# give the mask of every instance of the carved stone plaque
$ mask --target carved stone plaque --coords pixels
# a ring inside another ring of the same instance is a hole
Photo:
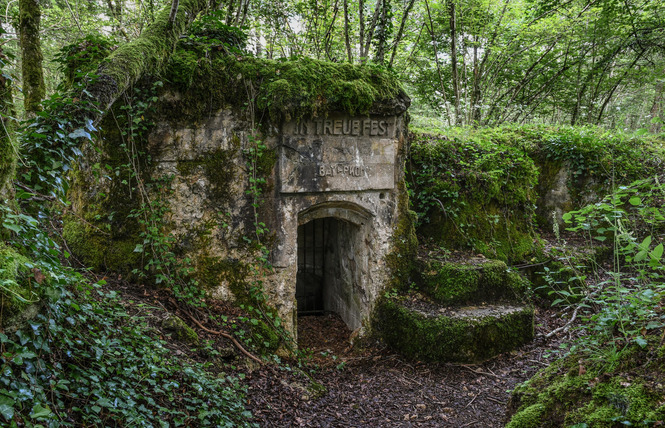
[[[380,117],[351,117],[335,116],[324,119],[299,122],[284,123],[280,161],[281,192],[288,193],[392,189],[394,185],[395,139],[394,118]]]

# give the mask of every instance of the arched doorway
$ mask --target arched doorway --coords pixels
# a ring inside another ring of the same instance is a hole
[[[362,310],[367,296],[363,286],[366,280],[363,276],[367,273],[367,258],[364,234],[368,214],[361,209],[329,204],[323,204],[301,214],[297,234],[298,261],[296,283],[296,295],[298,315],[320,314],[328,311],[337,313],[352,330],[362,326]]]

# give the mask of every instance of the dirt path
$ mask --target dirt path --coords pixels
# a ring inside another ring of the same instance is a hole
[[[315,349],[313,360],[320,368],[312,373],[312,378],[326,388],[318,394],[304,387],[310,383],[304,375],[289,371],[265,368],[249,374],[249,407],[260,426],[273,427],[299,426],[305,427],[499,427],[504,425],[505,411],[511,390],[519,383],[525,381],[550,362],[542,356],[547,350],[558,346],[558,339],[546,340],[543,335],[561,323],[556,313],[540,309],[537,314],[537,337],[534,342],[517,351],[499,356],[480,365],[437,364],[408,361],[399,356],[382,349],[368,349],[359,354],[348,348],[348,331],[338,317],[330,316],[299,320],[301,345]]]

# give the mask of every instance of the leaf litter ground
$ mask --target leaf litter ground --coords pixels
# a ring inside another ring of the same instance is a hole
[[[498,427],[504,425],[504,417],[511,390],[551,362],[543,356],[549,349],[556,348],[564,337],[543,338],[545,334],[565,322],[555,311],[539,309],[537,313],[537,337],[532,343],[514,352],[501,355],[481,364],[450,364],[410,361],[383,348],[373,347],[357,350],[350,347],[348,338],[351,333],[337,315],[299,317],[299,346],[313,350],[312,366],[319,366],[311,375],[313,380],[295,372],[265,367],[249,373],[249,407],[260,426],[343,427]],[[310,387],[312,380],[319,383],[326,389],[318,391]]]

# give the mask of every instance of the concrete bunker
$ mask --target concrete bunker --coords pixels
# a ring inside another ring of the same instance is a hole
[[[192,278],[212,297],[252,306],[253,287],[260,283],[263,301],[281,320],[286,331],[297,337],[298,296],[305,306],[309,292],[312,310],[336,311],[349,327],[363,335],[369,325],[377,299],[396,277],[388,258],[411,231],[405,183],[403,170],[407,147],[405,113],[410,101],[400,89],[388,98],[376,98],[370,106],[350,108],[341,101],[355,98],[359,74],[326,101],[319,95],[313,96],[317,107],[308,113],[283,110],[268,115],[258,110],[254,116],[241,106],[243,99],[219,102],[178,87],[165,87],[160,94],[153,126],[143,141],[143,179],[169,183],[156,195],[166,207],[162,229],[173,238],[176,257],[189,260]],[[92,167],[96,164],[124,165],[128,156],[120,151],[119,133],[110,132],[100,140],[98,152],[90,152],[82,162],[72,198],[77,215],[67,217],[68,244],[81,259],[104,271],[130,272],[140,266],[142,255],[133,250],[141,245],[141,225],[131,224],[131,220],[115,217],[109,233],[96,235],[107,226],[98,224],[97,213],[135,210],[142,199],[113,180],[98,180]],[[266,248],[270,267],[263,270],[253,269],[259,247]],[[382,80],[375,76],[361,81],[377,95],[383,93]],[[226,87],[214,74],[199,77],[214,87]],[[317,68],[322,64],[307,62],[279,65]],[[325,93],[329,85],[313,88],[311,94]],[[110,120],[102,128],[112,130],[116,125]],[[307,282],[306,276],[318,276],[320,280]],[[100,243],[93,253],[88,242]],[[235,80],[242,74],[228,72]],[[237,61],[228,66],[242,66]]]

